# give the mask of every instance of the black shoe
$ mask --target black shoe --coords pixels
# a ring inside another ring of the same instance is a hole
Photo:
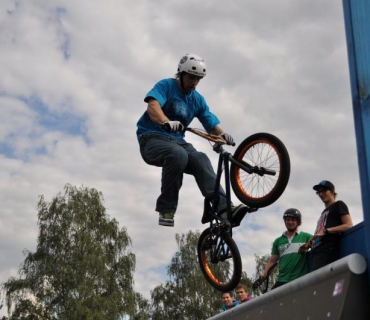
[[[232,215],[232,225],[235,226],[239,226],[244,217],[249,210],[249,209],[250,208],[243,204],[239,204],[241,205],[231,207]],[[223,219],[227,219],[228,218],[228,214],[226,209],[225,211],[221,212],[220,215]]]

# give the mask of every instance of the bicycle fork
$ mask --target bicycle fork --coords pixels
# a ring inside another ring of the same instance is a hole
[[[227,217],[230,222],[231,220],[231,197],[230,180],[229,157],[230,153],[226,152],[220,145],[217,151],[220,155],[218,163],[217,173],[214,192],[214,208],[218,207],[220,197],[219,192],[221,185],[221,179],[222,173],[224,170],[225,178],[225,187],[226,203]]]
[[[210,253],[211,261],[212,263],[216,264],[221,261],[224,261],[232,257],[231,251],[230,250],[227,245],[225,245],[224,237],[218,232],[217,233],[212,235],[212,240]],[[228,235],[224,235],[227,237],[230,237],[229,233]],[[227,231],[221,230],[221,232],[225,232]],[[220,229],[222,229],[222,226],[220,226]]]

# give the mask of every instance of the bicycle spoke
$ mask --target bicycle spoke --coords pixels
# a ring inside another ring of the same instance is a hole
[[[247,193],[253,198],[258,198],[262,197],[270,192],[276,184],[276,181],[279,179],[280,171],[279,159],[278,156],[272,147],[263,142],[256,144],[247,151],[242,160],[248,162],[252,166],[262,167],[271,170],[273,170],[277,173],[274,176],[268,175],[261,176],[257,174],[252,174],[244,173],[241,169],[240,176],[240,181],[246,193]]]

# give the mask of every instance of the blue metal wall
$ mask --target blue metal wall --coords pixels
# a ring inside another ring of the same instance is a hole
[[[343,250],[346,251],[353,249],[360,250],[364,257],[369,261],[370,253],[370,0],[343,0],[343,6],[346,34],[350,75],[351,89],[357,149],[364,218],[364,222],[357,228],[346,234],[343,244]]]

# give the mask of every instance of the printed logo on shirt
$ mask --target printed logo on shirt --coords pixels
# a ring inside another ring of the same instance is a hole
[[[325,227],[329,211],[330,210],[325,210],[321,215],[318,221],[317,226],[315,232],[315,234],[319,233],[323,233],[322,232]],[[313,249],[321,244],[321,238],[315,238],[312,244]]]
[[[169,101],[167,105],[166,106],[166,113],[170,119],[180,121],[183,125],[187,125],[189,122],[189,117],[188,110],[186,106],[182,101],[173,99],[174,100]]]
[[[279,256],[282,256],[286,250],[290,245],[289,243],[281,245],[278,247],[279,252]]]

